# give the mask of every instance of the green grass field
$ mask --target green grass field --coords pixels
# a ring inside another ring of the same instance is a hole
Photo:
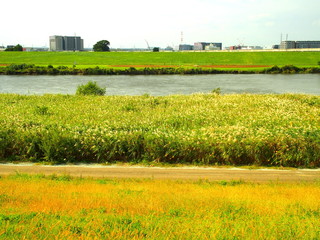
[[[149,52],[109,52],[105,53],[91,52],[0,52],[0,65],[9,64],[34,64],[36,65],[71,66],[75,64],[79,67],[92,67],[96,66],[105,67],[110,67],[110,65],[168,65],[188,67],[192,67],[204,65],[266,65],[271,66],[276,65],[280,66],[289,65],[294,65],[300,67],[313,67],[317,66],[320,59],[320,52],[161,52],[157,53]]]
[[[67,175],[59,176],[29,175],[19,173],[6,177],[0,177],[0,239],[121,239],[184,239],[188,240],[217,239],[274,239],[289,240],[296,239],[307,240],[320,238],[320,182],[298,183],[248,183],[241,181],[232,181],[210,182],[205,180],[193,181],[177,181],[142,179],[98,179],[72,178]]]
[[[282,95],[223,95],[211,94],[177,95],[161,97],[143,96],[82,96],[60,95],[28,96],[0,94],[0,158],[10,160],[61,163],[71,162],[106,163],[122,162],[155,164],[159,163],[174,164],[231,165],[283,166],[294,167],[320,167],[320,96],[286,94]]]

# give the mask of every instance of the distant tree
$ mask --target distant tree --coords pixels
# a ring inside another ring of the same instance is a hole
[[[14,47],[14,51],[23,51],[23,47],[19,44]]]
[[[21,45],[19,44],[15,45],[17,46],[11,47],[6,49],[5,51],[23,51],[23,49]]]
[[[110,51],[109,44],[110,46],[110,42],[107,40],[100,40],[102,41],[98,41],[95,45],[94,43],[93,50],[96,52],[108,52]]]

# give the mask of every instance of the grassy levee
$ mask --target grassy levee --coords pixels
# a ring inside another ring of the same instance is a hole
[[[282,95],[223,95],[211,94],[177,95],[161,97],[143,96],[82,96],[60,95],[27,96],[8,94],[0,94],[0,159],[9,160],[60,163],[77,162],[100,163],[126,162],[133,163],[148,163],[220,165],[244,165],[306,167],[320,167],[320,96],[286,94]]]
[[[157,53],[149,52],[109,52],[105,53],[91,52],[0,52],[0,65],[7,64],[26,64],[64,66],[71,66],[75,64],[79,67],[100,66],[106,67],[110,65],[171,65],[180,66],[209,65],[267,65],[271,66],[276,65],[280,66],[289,65],[294,65],[300,67],[316,67],[320,59],[320,52],[161,52]]]
[[[66,175],[62,176],[27,175],[19,174],[0,178],[0,239],[132,239],[261,239],[280,239],[287,240],[298,239],[320,239],[320,204],[319,200],[320,190],[320,182],[304,183],[266,183],[262,184],[233,181],[210,182],[205,180],[193,181],[170,181],[146,179],[96,179],[72,178]]]

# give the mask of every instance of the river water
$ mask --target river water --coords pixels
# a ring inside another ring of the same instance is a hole
[[[216,88],[220,88],[222,94],[241,93],[257,93],[261,94],[272,93],[303,93],[316,95],[320,95],[320,74],[278,74],[274,75],[268,74],[218,74],[216,75],[168,75],[130,76],[126,75],[114,76],[39,76],[14,76],[0,75],[0,93],[13,93],[29,95],[56,94],[75,94],[77,87],[90,81],[96,81],[100,87],[106,87],[106,95],[138,95],[149,94],[153,96],[161,96],[175,94],[209,93]]]

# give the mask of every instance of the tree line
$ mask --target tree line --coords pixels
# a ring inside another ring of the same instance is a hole
[[[23,51],[23,47],[19,44],[15,45],[17,46],[12,46],[5,49],[5,51]]]

